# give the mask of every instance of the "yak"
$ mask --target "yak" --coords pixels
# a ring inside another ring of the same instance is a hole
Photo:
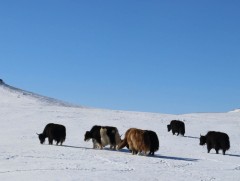
[[[168,126],[167,124],[168,132],[172,130],[173,136],[176,132],[178,136],[180,134],[184,136],[185,132],[185,126],[184,122],[177,120],[172,120]]]
[[[125,136],[124,138],[118,146],[117,150],[121,149],[126,146],[127,147],[131,150],[132,154],[137,154],[142,152],[146,155],[148,151],[150,155],[154,155],[154,152],[158,150],[159,146],[159,143],[157,135],[155,132],[148,130],[143,130],[135,128],[131,128],[126,131]]]
[[[43,131],[44,132],[40,134],[36,134],[39,136],[40,143],[43,144],[45,142],[45,138],[48,138],[49,144],[53,145],[53,140],[57,141],[56,142],[56,146],[57,145],[60,143],[61,146],[62,144],[65,140],[66,136],[66,130],[65,126],[58,124],[50,123],[46,125]]]
[[[145,134],[144,135],[145,131],[140,129],[135,128],[131,128],[126,131],[124,139],[121,142],[118,146],[118,150],[124,148],[122,147],[128,146],[130,150],[131,150],[133,155],[139,153],[143,152],[142,151],[146,154],[149,150],[150,152],[150,140],[149,135]]]
[[[108,126],[102,126],[96,125],[92,127],[90,131],[86,131],[84,138],[84,141],[90,141],[88,140],[92,139],[94,149],[98,148],[103,149],[106,145],[110,145],[110,149],[112,149],[116,150],[116,144],[117,146],[120,142],[121,141],[119,133],[117,128],[116,127]]]
[[[220,132],[210,131],[204,136],[200,135],[200,145],[202,145],[207,144],[207,148],[208,152],[208,154],[213,147],[216,151],[216,154],[218,154],[220,149],[222,150],[223,155],[225,155],[226,150],[229,150],[230,148],[230,144],[229,137],[226,133]]]

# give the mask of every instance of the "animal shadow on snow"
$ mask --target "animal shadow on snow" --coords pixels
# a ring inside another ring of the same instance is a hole
[[[62,147],[72,148],[83,149],[91,149],[93,148],[84,147],[76,146],[66,145],[62,145]]]
[[[182,161],[190,161],[195,162],[193,161],[197,161],[200,159],[189,158],[179,157],[165,156],[160,155],[156,154],[154,156],[150,155],[146,155],[146,157],[156,158],[159,159],[159,158],[162,159],[177,160]],[[131,153],[128,149],[122,149],[117,151],[121,152],[128,153],[132,154]],[[109,149],[107,149],[110,151],[113,151]],[[140,155],[143,156],[145,155]],[[107,150],[106,148],[105,150]]]
[[[155,158],[166,159],[174,160],[185,161],[198,161],[198,159],[188,158],[180,157],[164,156],[155,154],[154,156],[147,155],[147,157]],[[105,148],[101,150],[99,150],[101,149],[93,149],[96,150],[102,151],[102,150],[107,151],[114,151],[126,153],[130,153],[131,155],[131,153],[128,149],[114,150],[113,150],[109,148]],[[83,149],[92,149],[94,148],[84,147],[74,146],[66,145],[62,145],[62,147],[72,148]],[[240,155],[230,155],[229,153],[229,156],[239,156],[240,158]]]
[[[95,149],[88,147],[73,146],[71,145],[62,145],[62,147],[72,148],[81,149],[87,149],[99,151],[115,151],[124,152],[128,152],[129,154],[129,150],[127,149],[117,150],[113,150],[109,148],[106,148],[106,147],[101,150],[102,149]]]
[[[240,157],[240,155],[232,154],[228,154],[226,153],[225,155],[236,157]]]
[[[194,162],[200,160],[198,159],[190,158],[178,157],[166,156],[158,155],[154,155],[156,156],[151,156],[149,157],[156,158],[164,159],[175,160],[184,161],[188,161],[191,162],[189,161]]]
[[[220,149],[219,154],[215,154],[217,153],[214,151],[213,152],[214,149],[212,150],[213,151],[207,154],[216,155],[222,155],[222,153]],[[240,155],[234,154],[230,154],[226,153],[225,156],[239,157],[240,157]],[[223,156],[224,156],[224,155],[223,154]]]
[[[110,149],[109,147],[105,147],[101,150],[102,149],[93,149],[95,150],[105,151],[109,151],[114,152],[115,151],[120,152],[131,153],[128,149],[124,149],[116,150]],[[92,149],[94,148],[90,148]]]
[[[185,138],[198,139],[199,139],[199,137],[189,136],[184,136]]]

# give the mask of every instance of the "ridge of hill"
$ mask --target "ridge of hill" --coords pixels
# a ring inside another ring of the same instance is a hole
[[[18,88],[15,87],[7,84],[1,79],[0,80],[0,87],[1,87],[5,90],[10,92],[13,93],[17,94],[19,98],[20,97],[23,96],[31,99],[31,98],[46,104],[51,105],[59,106],[70,107],[84,107],[74,104],[63,101],[53,98],[52,98],[35,93]]]

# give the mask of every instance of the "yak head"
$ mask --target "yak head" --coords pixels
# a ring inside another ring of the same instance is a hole
[[[167,125],[168,131],[168,132],[171,131],[171,125]]]
[[[200,135],[200,145],[202,145],[206,144],[206,136],[204,136]]]
[[[92,135],[90,131],[86,131],[84,138],[84,141],[89,141],[92,137]]]
[[[43,144],[45,141],[46,136],[42,134],[37,134],[39,138],[41,144]]]

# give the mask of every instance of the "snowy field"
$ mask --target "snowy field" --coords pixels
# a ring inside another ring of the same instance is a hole
[[[79,107],[75,107],[67,104],[16,89],[2,84],[0,90],[0,180],[42,180],[122,180],[158,180],[165,181],[169,180],[188,181],[202,180],[207,181],[213,180],[240,181],[240,111],[236,111],[225,113],[199,113],[180,115],[174,115],[151,113],[119,111]],[[84,135],[86,131],[90,130],[93,125],[101,125],[116,126],[120,134],[124,134],[127,129],[133,127],[152,130],[156,132],[159,138],[160,144],[160,149],[156,152],[154,157],[137,155],[133,155],[125,148],[120,151],[110,151],[108,146],[101,150],[92,150],[92,141],[84,142]],[[208,155],[206,146],[199,146],[199,138],[200,134],[205,134],[210,130],[226,132],[230,136],[231,147],[224,157],[221,150],[218,156],[213,149]],[[66,140],[62,146],[48,145],[47,139],[45,144],[41,145],[36,134],[42,132],[46,124],[51,122],[66,125],[67,133]],[[167,132],[167,125],[173,119],[185,120],[186,132],[185,137],[181,136],[174,136],[169,132]]]

